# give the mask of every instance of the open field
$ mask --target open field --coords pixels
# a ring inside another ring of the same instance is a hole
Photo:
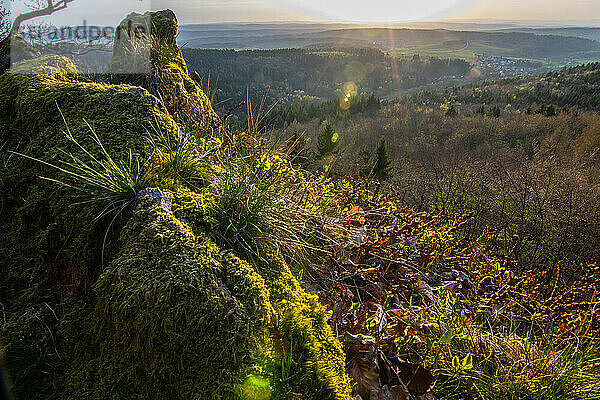
[[[488,45],[482,43],[481,42],[459,42],[460,46],[453,46],[454,43],[433,43],[402,47],[392,49],[391,53],[400,57],[405,56],[410,56],[417,54],[434,57],[456,59],[461,59],[473,62],[477,60],[477,54],[481,54],[500,55],[509,53],[511,49]]]

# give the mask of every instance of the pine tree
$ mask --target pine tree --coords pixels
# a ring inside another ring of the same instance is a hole
[[[447,109],[445,113],[445,115],[450,117],[454,116],[458,114],[454,106],[455,105],[450,105]]]
[[[387,150],[385,138],[382,137],[377,146],[375,152],[375,160],[373,168],[373,174],[381,181],[388,180],[391,176],[391,167],[390,169],[391,162]]]
[[[335,153],[338,145],[338,134],[334,130],[330,123],[326,123],[319,133],[317,143],[317,149],[319,153],[322,157],[326,155],[331,153]]]
[[[367,98],[366,103],[365,109],[369,114],[373,114],[376,111],[381,109],[381,103],[379,99],[377,98],[372,94]]]

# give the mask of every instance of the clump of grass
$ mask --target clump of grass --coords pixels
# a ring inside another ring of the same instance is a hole
[[[341,224],[337,223],[337,218],[328,181],[292,167],[283,153],[279,153],[275,146],[242,131],[223,138],[223,144],[215,154],[215,163],[220,167],[211,170],[211,182],[208,188],[215,201],[211,211],[214,223],[211,230],[217,241],[242,252],[247,256],[255,260],[268,254],[282,258],[297,265],[306,265],[312,253],[327,253],[327,244],[331,244],[342,236]]]
[[[39,177],[72,189],[77,192],[82,200],[79,204],[85,204],[94,203],[102,206],[94,220],[97,221],[110,214],[114,214],[105,232],[102,247],[104,248],[111,227],[115,221],[135,200],[138,192],[145,187],[147,176],[146,162],[140,162],[139,158],[129,148],[125,159],[115,159],[104,145],[89,123],[84,121],[90,131],[89,135],[96,149],[90,150],[80,143],[71,132],[64,116],[59,110],[66,128],[64,133],[66,138],[79,151],[75,152],[69,152],[59,148],[58,151],[64,156],[64,160],[53,163],[23,154],[15,153],[16,154],[57,170],[64,174],[64,178]],[[102,263],[104,263],[104,249],[102,253]]]
[[[65,136],[85,157],[78,156],[74,153],[59,149],[61,153],[65,156],[65,160],[53,163],[26,155],[15,153],[21,156],[35,161],[64,173],[67,179],[63,180],[45,177],[40,178],[58,183],[75,190],[85,198],[84,202],[93,202],[106,204],[96,218],[100,218],[112,211],[121,211],[134,200],[137,192],[143,188],[146,176],[145,163],[140,161],[129,148],[126,159],[115,159],[106,148],[88,122],[84,120],[90,131],[90,137],[96,146],[96,155],[81,144],[72,134],[64,117],[60,112],[66,127]]]
[[[154,171],[159,176],[159,180],[164,181],[169,179],[174,180],[183,180],[188,181],[193,178],[202,158],[197,147],[186,133],[179,131],[174,134],[164,132],[158,129],[153,129],[153,133],[148,133],[148,140],[154,151],[153,157]]]
[[[235,250],[254,261],[274,257],[279,257],[296,266],[306,267],[310,262],[311,256],[318,254],[326,254],[343,235],[343,229],[338,220],[335,197],[328,179],[316,176],[292,166],[286,154],[279,150],[279,144],[260,137],[259,127],[266,107],[264,98],[255,111],[247,93],[248,122],[247,129],[243,132],[223,129],[221,138],[212,138],[215,144],[208,151],[206,161],[211,163],[209,184],[207,189],[214,201],[211,211],[212,225],[210,231],[217,242]]]
[[[158,128],[156,123],[147,134],[148,142],[153,150],[153,154],[148,166],[148,185],[177,190],[178,186],[182,185],[193,190],[197,190],[206,186],[211,176],[206,172],[210,169],[211,155],[220,147],[221,142],[217,135],[209,131],[198,131],[194,124],[187,124],[183,121],[177,121],[178,129],[174,132],[166,132]]]

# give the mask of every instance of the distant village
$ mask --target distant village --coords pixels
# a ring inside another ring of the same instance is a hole
[[[476,63],[477,68],[480,70],[481,74],[487,78],[519,78],[529,76],[539,71],[539,70],[543,65],[543,63],[534,61],[518,59],[513,59],[496,56],[485,55],[479,54],[475,54],[477,60]]]

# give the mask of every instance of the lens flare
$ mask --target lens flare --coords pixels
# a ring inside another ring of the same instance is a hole
[[[357,95],[358,91],[358,89],[357,85],[353,82],[346,82],[344,85],[344,97],[341,98],[339,104],[341,109],[346,110],[350,108],[352,101],[352,97]]]
[[[270,400],[272,395],[272,390],[270,386],[270,381],[262,376],[253,374],[248,376],[242,387],[243,399],[246,400]]]
[[[356,96],[358,92],[358,88],[356,84],[354,82],[350,81],[344,84],[344,92],[346,95],[350,95],[348,97]]]
[[[344,98],[340,100],[340,104],[339,104],[341,109],[343,110],[347,110],[350,108],[351,104],[349,98],[345,97]]]

